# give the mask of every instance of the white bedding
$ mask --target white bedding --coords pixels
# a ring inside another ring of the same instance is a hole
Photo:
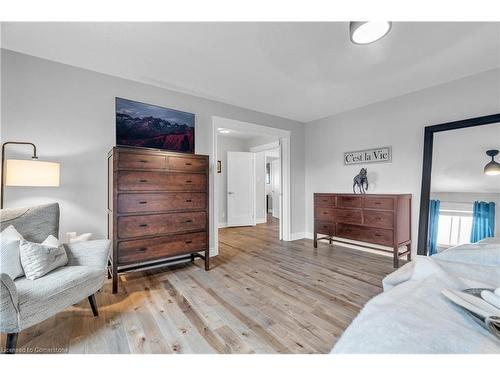
[[[474,321],[469,315],[446,299],[441,293],[444,288],[461,289],[476,287],[496,288],[500,286],[500,244],[494,241],[487,241],[479,244],[458,246],[431,257],[420,256],[386,277],[383,282],[385,292],[370,300],[345,332],[332,350],[334,354],[361,353],[500,353],[500,341]]]

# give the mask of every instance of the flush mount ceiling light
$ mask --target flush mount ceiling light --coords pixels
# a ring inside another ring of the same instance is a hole
[[[353,21],[349,23],[350,38],[353,43],[358,44],[367,44],[372,43],[380,39],[386,35],[391,29],[392,23],[387,21]]]
[[[223,128],[218,128],[218,132],[221,134],[229,134],[230,132],[230,130]]]
[[[484,168],[484,173],[487,175],[500,175],[500,163],[496,162],[494,158],[499,152],[499,150],[490,150],[486,151],[486,154],[492,158],[492,159],[489,163],[488,162]]]

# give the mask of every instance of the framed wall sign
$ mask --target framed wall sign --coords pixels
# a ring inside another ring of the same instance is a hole
[[[370,149],[356,151],[344,152],[344,165],[363,164],[371,163],[392,162],[392,146],[385,146],[387,147],[382,147]]]

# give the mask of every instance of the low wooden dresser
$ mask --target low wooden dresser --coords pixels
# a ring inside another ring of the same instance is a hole
[[[208,190],[209,168],[208,156],[129,148],[115,147],[108,153],[108,236],[113,242],[113,250],[110,258],[108,275],[113,277],[113,293],[117,293],[118,283],[118,274],[122,272],[155,267],[183,260],[194,260],[196,256],[205,260],[205,270],[209,270],[209,241]]]
[[[399,265],[399,258],[404,255],[411,261],[411,194],[382,195],[376,194],[344,194],[314,193],[314,247],[317,247],[317,240],[328,239],[330,243],[334,241],[348,243],[384,251],[380,248],[344,241],[344,239],[358,241],[364,243],[379,245],[392,248],[393,258],[393,264],[396,269]],[[406,250],[400,253],[399,248],[406,246]],[[317,235],[324,235],[322,238]]]

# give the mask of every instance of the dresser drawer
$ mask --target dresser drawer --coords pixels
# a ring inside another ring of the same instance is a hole
[[[364,197],[364,205],[363,203],[364,208],[372,209],[393,210],[394,210],[394,200],[393,198],[373,197]]]
[[[333,221],[334,212],[334,208],[324,207],[316,207],[314,210],[315,215],[315,219],[325,221]]]
[[[380,228],[387,228],[391,229],[394,228],[394,213],[385,211],[366,210],[363,212],[364,220],[364,224],[370,226]]]
[[[194,174],[184,173],[169,173],[166,175],[167,185],[169,186],[169,190],[176,191],[198,191],[203,192],[207,190],[208,183],[206,174],[200,174],[192,173]]]
[[[322,234],[333,236],[335,235],[335,224],[331,222],[321,221],[317,221],[315,224],[315,232]]]
[[[128,216],[118,218],[118,238],[124,238],[168,234],[190,231],[202,230],[206,229],[206,212],[190,212],[188,213],[179,213],[163,214]]]
[[[317,207],[335,207],[335,196],[316,195],[315,197],[314,195],[314,206]]]
[[[120,153],[118,160],[118,168],[144,169],[162,169],[166,168],[166,156],[154,155],[139,154],[131,153]]]
[[[336,222],[340,223],[344,223],[361,224],[362,222],[361,210],[355,209],[334,209],[333,212],[333,220]]]
[[[393,246],[393,231],[386,229],[379,229],[339,223],[336,227],[336,236],[364,242],[387,246]]]
[[[207,246],[206,235],[205,231],[197,233],[167,236],[153,239],[139,240],[123,241],[118,243],[118,261],[120,265],[138,262],[149,261],[194,252],[205,250]]]
[[[198,158],[178,157],[174,157],[170,156],[172,157],[168,157],[168,170],[182,171],[204,172],[207,170],[208,162],[207,158]]]
[[[204,210],[206,207],[206,193],[184,193],[180,192],[178,193],[122,193],[118,195],[118,213],[135,213],[176,210],[176,211],[187,210]]]
[[[340,208],[361,208],[362,206],[362,199],[361,197],[347,196],[337,196],[337,206]]]
[[[171,173],[164,172],[118,171],[118,189],[124,191],[157,191],[161,190],[176,191],[205,191],[207,187],[207,178],[206,174]]]

